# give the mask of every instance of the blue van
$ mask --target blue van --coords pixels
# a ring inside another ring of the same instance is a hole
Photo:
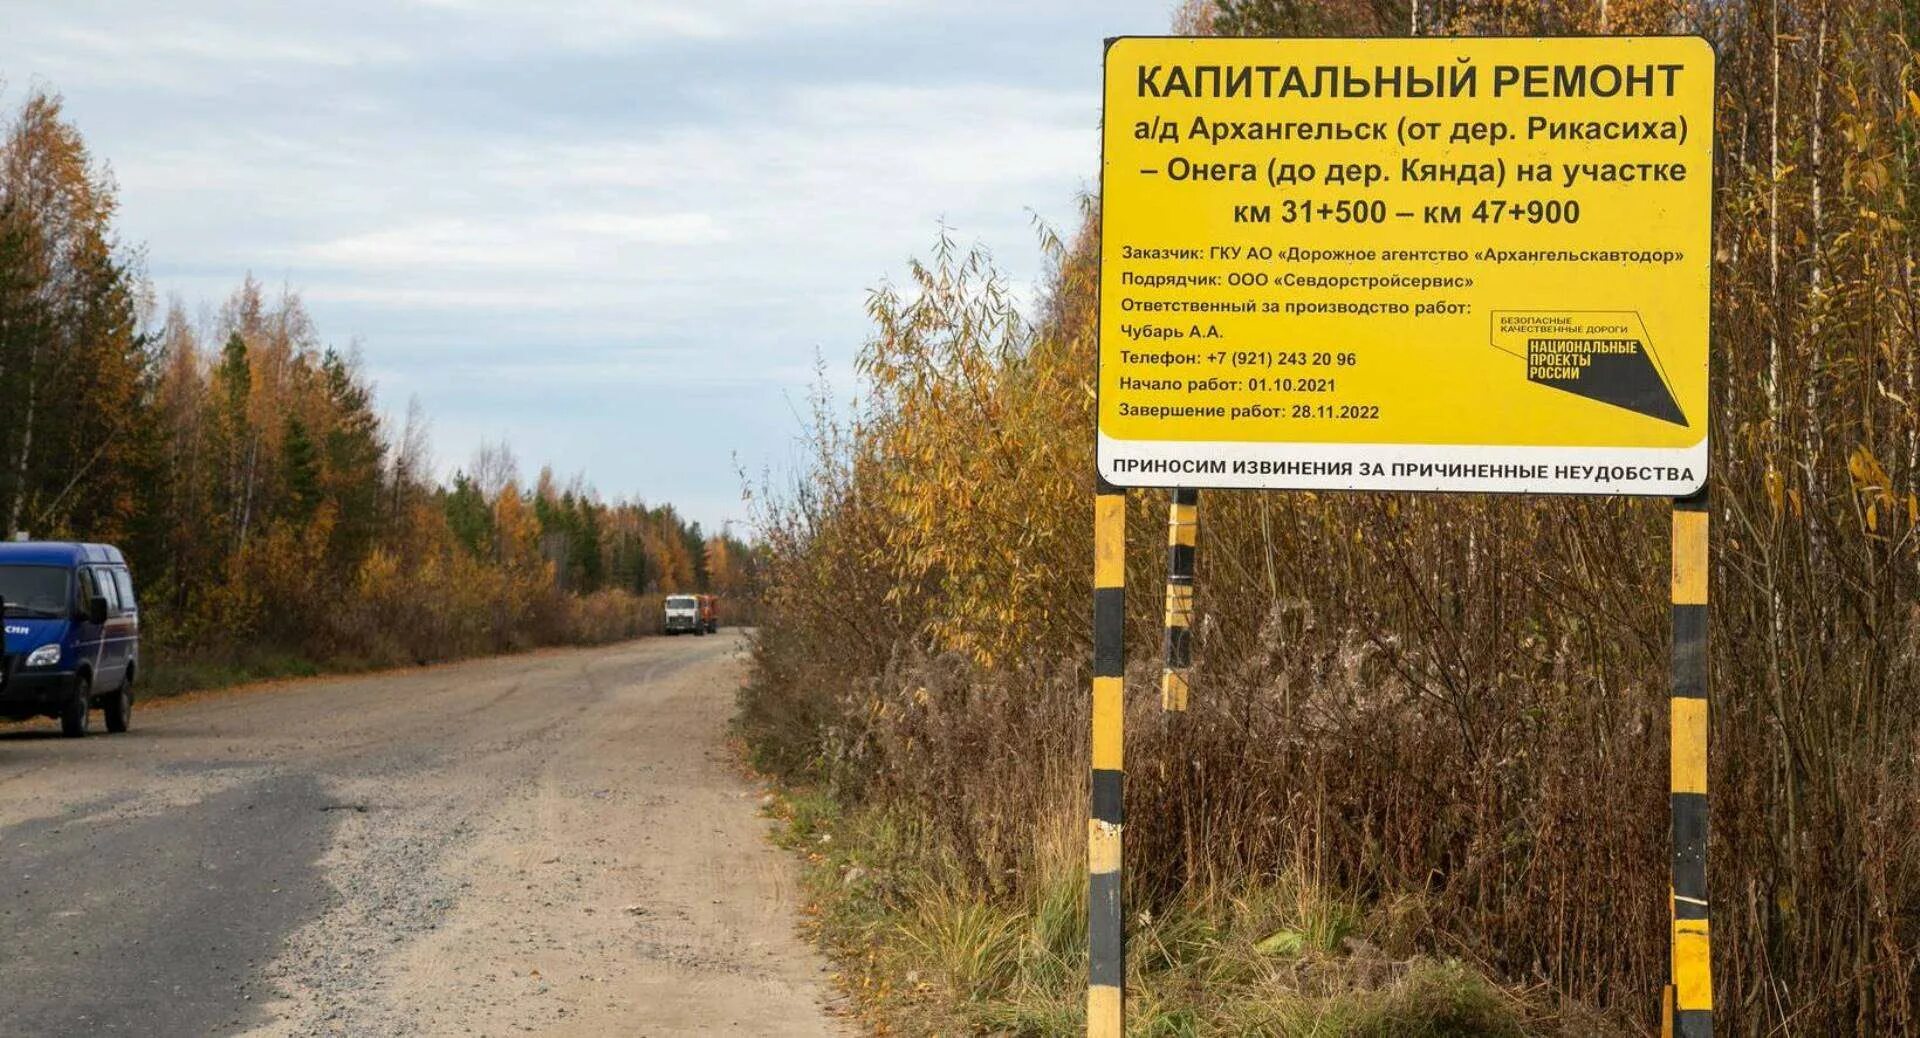
[[[19,720],[40,716],[59,718],[64,736],[85,736],[92,707],[102,708],[108,732],[128,731],[139,664],[138,611],[130,573],[120,550],[107,545],[40,542],[0,542],[0,621],[4,627],[4,642],[0,646],[0,718]]]

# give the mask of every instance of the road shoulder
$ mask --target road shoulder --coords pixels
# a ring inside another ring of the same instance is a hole
[[[295,938],[277,972],[288,998],[275,1008],[278,1022],[256,1034],[715,1034],[825,1036],[845,1034],[828,1008],[827,961],[797,934],[798,895],[792,863],[769,843],[758,791],[742,777],[724,740],[742,664],[731,636],[685,660],[677,653],[629,666],[583,663],[573,684],[549,693],[588,696],[593,705],[524,745],[502,748],[498,767],[482,762],[453,786],[416,786],[422,811],[348,813],[327,865],[342,894],[339,905]],[[409,843],[433,844],[428,828],[455,832],[421,876],[407,879]],[[456,786],[492,782],[491,795],[477,802]],[[378,790],[342,791],[349,802],[379,802]]]

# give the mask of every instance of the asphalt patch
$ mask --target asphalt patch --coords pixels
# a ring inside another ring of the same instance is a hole
[[[328,892],[319,863],[340,816],[326,809],[339,805],[311,775],[267,778],[153,815],[85,820],[98,802],[59,816],[0,829],[0,973],[0,1017],[7,1035],[81,1035],[199,1036],[235,1033],[262,1021],[261,1005],[274,995],[259,976],[291,931],[323,910]]]

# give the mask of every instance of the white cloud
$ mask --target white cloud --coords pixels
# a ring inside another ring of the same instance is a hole
[[[269,32],[252,32],[219,21],[196,20],[184,23],[159,23],[147,32],[129,32],[127,24],[85,26],[53,25],[47,28],[52,50],[65,50],[77,58],[119,62],[139,59],[159,64],[181,61],[343,67],[374,62],[397,62],[417,58],[418,52],[389,38],[344,34],[321,38],[295,37]]]
[[[797,87],[770,93],[732,117],[655,127],[615,123],[599,134],[541,138],[509,133],[435,135],[406,124],[312,139],[219,126],[119,166],[130,203],[148,222],[143,235],[161,243],[199,237],[203,254],[242,269],[263,265],[304,285],[308,298],[396,310],[578,310],[570,321],[610,327],[643,311],[647,329],[694,329],[710,323],[714,298],[735,309],[787,306],[818,314],[828,304],[857,319],[862,290],[904,257],[925,248],[942,219],[969,233],[986,233],[1018,261],[1031,241],[1024,206],[1039,203],[1071,214],[1071,193],[1090,179],[1097,143],[1089,100],[1072,92],[975,84],[941,88],[857,82]],[[249,219],[210,236],[206,216],[239,197],[248,200]],[[803,350],[837,337],[814,331],[798,343]],[[795,313],[775,326],[804,329]]]
[[[924,0],[602,0],[552,0],[532,5],[520,0],[417,0],[418,7],[460,13],[470,25],[484,26],[485,35],[584,50],[600,50],[676,38],[704,41],[717,41],[787,31],[797,27],[832,26],[883,15],[900,16],[922,6]]]
[[[631,244],[668,247],[707,244],[723,240],[724,235],[710,215],[696,212],[649,215],[590,212],[576,212],[531,219],[485,220],[477,215],[424,221],[326,240],[292,250],[290,261],[366,269],[401,267],[462,268],[498,268],[530,272],[563,270],[590,271],[617,260],[616,245]]]
[[[552,226],[560,230],[637,244],[666,245],[694,245],[719,243],[728,240],[729,234],[710,214],[698,212],[645,215],[610,212],[564,214],[551,221]]]
[[[546,0],[538,4],[515,0],[342,0],[306,5],[260,4],[245,0],[211,0],[197,4],[21,3],[5,12],[0,55],[25,57],[0,69],[69,85],[82,81],[168,90],[213,97],[243,78],[287,86],[291,80],[326,72],[419,66],[454,59],[478,61],[525,59],[556,53],[609,55],[637,49],[658,52],[688,42],[713,44],[906,15],[925,0]]]

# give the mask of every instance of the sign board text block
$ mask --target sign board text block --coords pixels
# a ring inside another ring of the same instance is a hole
[[[1119,38],[1107,49],[1103,153],[1098,454],[1100,474],[1116,485],[1689,495],[1706,480],[1714,80],[1713,50],[1699,37],[1372,39]]]

